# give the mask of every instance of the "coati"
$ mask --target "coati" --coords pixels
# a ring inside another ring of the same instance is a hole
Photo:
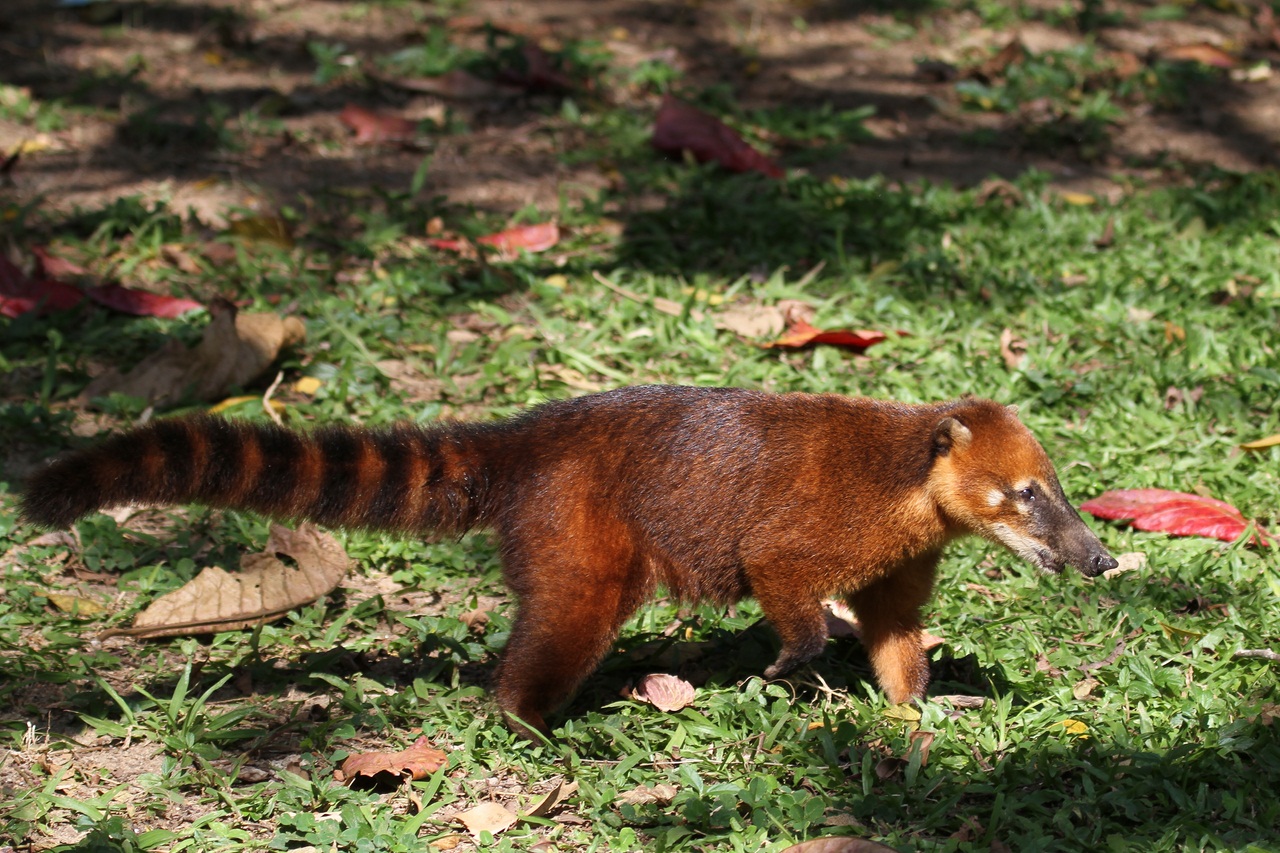
[[[22,499],[22,515],[39,526],[63,527],[99,508],[132,502],[163,504],[198,503],[332,526],[392,531],[457,533],[482,524],[497,531],[507,583],[520,601],[496,682],[496,701],[516,730],[548,732],[546,716],[568,699],[607,652],[622,623],[660,586],[678,599],[726,604],[753,595],[781,638],[781,652],[764,676],[781,678],[821,653],[827,636],[821,599],[841,595],[858,614],[874,673],[891,702],[924,696],[929,672],[919,611],[930,595],[942,547],[961,534],[984,535],[1049,573],[1071,564],[1089,578],[1117,565],[1065,497],[1046,453],[1010,407],[976,397],[926,405],[796,393],[776,395],[743,389],[643,386],[548,403],[505,421],[369,429],[328,425],[308,434],[269,425],[205,417],[156,421],[64,457],[34,474]]]

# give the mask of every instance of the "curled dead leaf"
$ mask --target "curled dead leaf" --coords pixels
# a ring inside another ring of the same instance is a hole
[[[210,402],[224,398],[230,389],[247,384],[262,374],[285,348],[305,339],[305,327],[298,318],[270,313],[239,314],[230,303],[216,302],[208,308],[212,318],[200,342],[190,350],[173,338],[125,374],[109,371],[91,382],[81,394],[82,401],[118,393],[147,400],[157,406],[174,405],[186,399]]]
[[[999,343],[1001,356],[1006,367],[1010,370],[1018,370],[1026,360],[1028,348],[1026,341],[1016,338],[1010,328],[1004,328],[1001,333]]]
[[[135,618],[132,628],[104,631],[103,637],[120,635],[144,638],[191,635],[235,630],[264,623],[315,600],[333,590],[345,575],[351,563],[342,546],[329,534],[310,524],[302,524],[295,531],[274,524],[264,553],[246,555],[241,562],[241,572],[231,574],[215,566],[208,567],[184,586],[157,599]],[[295,566],[285,565],[276,554],[285,554],[294,560]]]
[[[1092,677],[1087,677],[1074,685],[1072,691],[1074,698],[1078,700],[1082,701],[1090,697],[1095,689],[1100,685],[1099,681]]]
[[[680,710],[692,704],[695,698],[695,691],[692,685],[684,680],[670,674],[653,673],[643,677],[631,693],[632,699],[650,704],[662,711],[671,712]]]

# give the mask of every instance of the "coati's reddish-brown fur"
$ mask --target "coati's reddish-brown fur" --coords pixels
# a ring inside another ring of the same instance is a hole
[[[920,609],[930,595],[941,550],[958,535],[977,534],[999,541],[1048,571],[1069,562],[1091,577],[1116,564],[1064,497],[1047,455],[1010,408],[979,398],[919,406],[831,395],[773,394],[735,389],[651,386],[629,388],[546,404],[510,420],[487,424],[399,425],[382,429],[325,427],[306,435],[270,425],[205,417],[157,421],[56,461],[33,477],[23,499],[23,515],[35,524],[60,528],[99,508],[125,503],[174,504],[192,502],[335,526],[410,532],[455,532],[486,525],[498,533],[507,582],[520,602],[496,685],[497,702],[515,724],[546,732],[545,716],[564,702],[605,655],[625,619],[661,585],[677,598],[725,603],[755,595],[783,643],[766,677],[781,677],[818,655],[827,641],[821,599],[842,595],[858,614],[875,675],[893,703],[924,695],[929,665],[921,644]]]

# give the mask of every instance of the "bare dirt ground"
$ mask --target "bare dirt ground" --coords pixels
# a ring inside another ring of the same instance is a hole
[[[384,56],[421,40],[431,27],[449,26],[455,40],[478,42],[480,21],[554,45],[578,38],[602,42],[620,65],[658,57],[683,70],[687,88],[727,87],[743,107],[875,107],[871,139],[851,145],[814,171],[860,177],[875,175],[972,185],[991,175],[1011,177],[1035,166],[1064,186],[1107,193],[1121,173],[1159,182],[1188,164],[1247,170],[1274,166],[1280,130],[1280,77],[1222,81],[1174,111],[1137,107],[1117,123],[1108,150],[1085,160],[1070,150],[1021,150],[1011,116],[961,110],[952,81],[920,73],[920,59],[957,64],[1018,37],[1033,52],[1070,47],[1087,38],[1072,27],[1030,23],[993,30],[972,11],[858,2],[571,0],[530,4],[476,0],[451,15],[433,4],[359,3],[312,0],[175,0],[171,2],[96,3],[81,10],[59,9],[44,0],[9,0],[0,14],[0,82],[29,89],[35,99],[78,106],[64,128],[36,134],[29,126],[0,117],[0,153],[27,146],[8,187],[17,200],[68,211],[131,195],[165,199],[217,227],[230,209],[276,209],[322,190],[407,187],[425,152],[391,146],[354,146],[337,116],[347,102],[397,111],[412,118],[449,112],[463,118],[463,129],[424,142],[433,160],[422,192],[493,211],[511,211],[530,204],[553,209],[559,198],[592,195],[608,185],[607,164],[564,165],[556,155],[565,146],[550,98],[521,96],[438,98],[348,77],[321,84],[309,44],[340,45],[348,63]],[[1179,20],[1143,20],[1151,4],[1106,4],[1117,22],[1090,35],[1102,47],[1144,59],[1172,45],[1208,44],[1227,49],[1247,64],[1277,59],[1272,28],[1251,18],[1247,7],[1220,12],[1194,6]],[[210,128],[220,122],[248,132],[253,143],[231,151],[214,143]],[[263,115],[280,120],[266,129],[249,126]],[[628,104],[652,112],[657,97]]]

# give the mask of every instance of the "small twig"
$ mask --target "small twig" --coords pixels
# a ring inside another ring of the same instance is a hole
[[[271,386],[266,390],[262,399],[264,410],[269,417],[274,421],[277,426],[283,426],[282,420],[279,414],[271,404],[270,400],[272,395],[278,387],[283,379],[283,371],[279,371]]]
[[[593,276],[596,281],[619,295],[631,300],[648,306],[662,313],[678,317],[685,313],[685,307],[677,302],[661,297],[648,297],[622,287],[610,281],[598,271],[593,271]],[[705,319],[705,313],[697,308],[689,308],[688,313],[692,319],[699,322]]]
[[[1258,658],[1280,663],[1280,653],[1267,649],[1241,649],[1233,653],[1233,658]]]

